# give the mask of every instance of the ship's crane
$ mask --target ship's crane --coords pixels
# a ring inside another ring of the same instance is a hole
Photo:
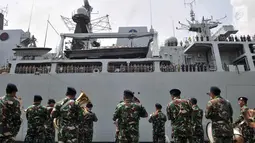
[[[8,5],[5,7],[0,8],[0,13],[2,13],[4,15],[4,26],[8,26],[8,21],[5,17],[7,17],[8,11]]]
[[[109,20],[109,15],[107,15],[102,17],[101,17],[91,20],[92,32],[98,32],[107,30],[109,31],[111,30],[111,26]],[[65,17],[61,15],[61,18],[64,23],[68,29],[70,31],[74,31],[75,29],[76,24],[77,23],[73,22],[72,18]]]

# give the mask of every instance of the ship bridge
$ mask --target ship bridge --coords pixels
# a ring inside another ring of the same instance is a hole
[[[195,42],[193,43],[187,47],[184,51],[185,54],[190,54],[196,52],[206,52],[211,49],[212,43],[210,42]]]
[[[224,25],[214,34],[213,34],[212,38],[215,42],[219,37],[225,37],[226,38],[230,36],[231,34],[235,34],[239,31],[238,30],[234,30],[234,29],[233,25]]]

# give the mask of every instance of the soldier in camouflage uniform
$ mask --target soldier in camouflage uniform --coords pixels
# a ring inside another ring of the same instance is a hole
[[[211,120],[212,122],[212,130],[213,136],[215,143],[232,143],[233,133],[232,122],[233,110],[231,105],[230,102],[229,102],[220,96],[221,90],[217,87],[211,87],[209,93],[206,93],[209,95],[211,99],[208,103],[206,108],[205,115],[206,118]]]
[[[90,103],[87,103],[85,110],[87,111],[84,114],[84,119],[81,123],[80,134],[79,139],[79,143],[92,143],[93,137],[93,122],[97,122],[98,120],[96,114],[92,112],[92,110],[93,104],[89,102]]]
[[[134,143],[138,143],[139,141],[139,121],[141,117],[143,118],[148,117],[148,115],[146,110],[142,105],[133,102],[133,96],[134,98],[133,92],[129,91],[130,90],[125,90],[124,93],[124,102],[118,104],[115,110],[115,112],[113,116],[113,120],[115,123],[118,118],[118,129],[119,127],[118,142],[121,143],[130,143],[130,142]]]
[[[80,123],[83,119],[83,110],[78,103],[78,102],[75,101],[76,90],[73,88],[68,86],[66,94],[67,97],[60,101],[55,104],[54,108],[51,113],[51,117],[59,119],[59,128],[58,139],[59,143],[78,143],[79,131],[78,127]]]
[[[191,125],[192,117],[192,106],[189,101],[190,100],[184,99],[180,99],[180,97],[181,91],[178,89],[171,89],[170,92],[172,100],[167,106],[166,110],[167,114],[168,120],[171,120],[172,128],[172,138],[174,138],[174,142],[177,143],[187,143],[188,140],[190,143],[192,142],[192,123]]]
[[[53,99],[49,99],[48,101],[47,110],[47,114],[48,116],[47,121],[45,125],[46,129],[45,132],[46,130],[46,135],[45,135],[46,137],[45,142],[48,143],[54,143],[55,141],[55,129],[53,124],[53,120],[54,119],[50,118],[50,116],[55,104],[55,100]]]
[[[115,140],[116,143],[118,143],[118,136],[119,132],[118,123],[118,118],[114,123],[116,126]],[[136,97],[134,96],[132,101],[135,103],[140,104],[140,100]],[[118,102],[121,103],[125,101],[123,101]],[[134,95],[134,92],[133,93]]]
[[[252,143],[253,141],[254,136],[255,132],[254,134],[254,129],[248,126],[246,122],[244,122],[242,121],[244,121],[244,116],[248,110],[247,104],[248,98],[244,97],[240,97],[238,98],[238,102],[239,104],[241,109],[240,110],[240,115],[236,121],[234,123],[234,127],[240,127],[242,132],[242,134],[244,138],[246,143]],[[244,123],[240,125],[238,124],[242,123],[242,122]]]
[[[192,120],[193,136],[193,143],[204,143],[204,132],[202,123],[203,115],[203,110],[198,107],[197,103],[197,99],[195,98],[191,98],[190,101],[192,105],[193,112],[192,113]]]
[[[167,120],[166,115],[161,111],[162,107],[160,104],[156,103],[155,105],[156,111],[155,113],[151,114],[149,119],[148,121],[153,124],[153,143],[165,143],[165,123]]]
[[[25,138],[24,143],[44,143],[45,141],[45,126],[44,126],[47,120],[47,108],[41,105],[42,97],[39,95],[35,95],[34,98],[34,104],[30,106],[26,109],[26,117],[28,122],[27,126],[28,125],[27,133]]]
[[[14,139],[18,133],[21,125],[22,120],[21,117],[20,102],[15,98],[16,96],[16,92],[18,92],[16,85],[10,83],[10,84],[7,85],[6,90],[6,96],[4,96],[0,98],[0,142],[3,143],[14,143],[15,141]]]

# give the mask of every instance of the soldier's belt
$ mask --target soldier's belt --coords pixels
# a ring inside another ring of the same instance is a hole
[[[218,121],[213,121],[211,122],[220,123],[229,123],[229,121],[220,120]]]
[[[137,122],[133,121],[131,122],[127,123],[129,124],[135,124]]]

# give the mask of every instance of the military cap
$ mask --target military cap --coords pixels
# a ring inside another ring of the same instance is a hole
[[[49,99],[48,102],[48,104],[55,104],[56,103],[54,99]]]
[[[93,106],[94,105],[90,102],[86,104],[87,109],[88,108],[92,108]]]
[[[162,105],[158,103],[156,103],[155,106],[157,109],[162,109]]]
[[[72,96],[76,95],[76,90],[72,87],[67,87],[67,90],[66,95],[74,95]]]
[[[240,97],[239,96],[238,101],[241,100],[245,102],[249,101],[248,100],[248,98],[244,97]]]
[[[124,96],[127,97],[132,97],[133,98],[134,97],[134,93],[132,91],[128,90],[124,90]]]
[[[7,93],[18,92],[18,90],[15,84],[9,83],[8,85],[7,83],[6,92]]]
[[[195,104],[197,104],[197,99],[195,98],[190,98],[190,102],[194,105]]]
[[[220,95],[221,91],[218,87],[214,86],[213,85],[210,89],[210,92],[214,94],[215,95]]]
[[[179,89],[172,89],[171,91],[170,89],[170,94],[174,96],[180,96],[181,92]]]
[[[42,101],[43,100],[41,96],[39,95],[34,95],[34,102]]]

